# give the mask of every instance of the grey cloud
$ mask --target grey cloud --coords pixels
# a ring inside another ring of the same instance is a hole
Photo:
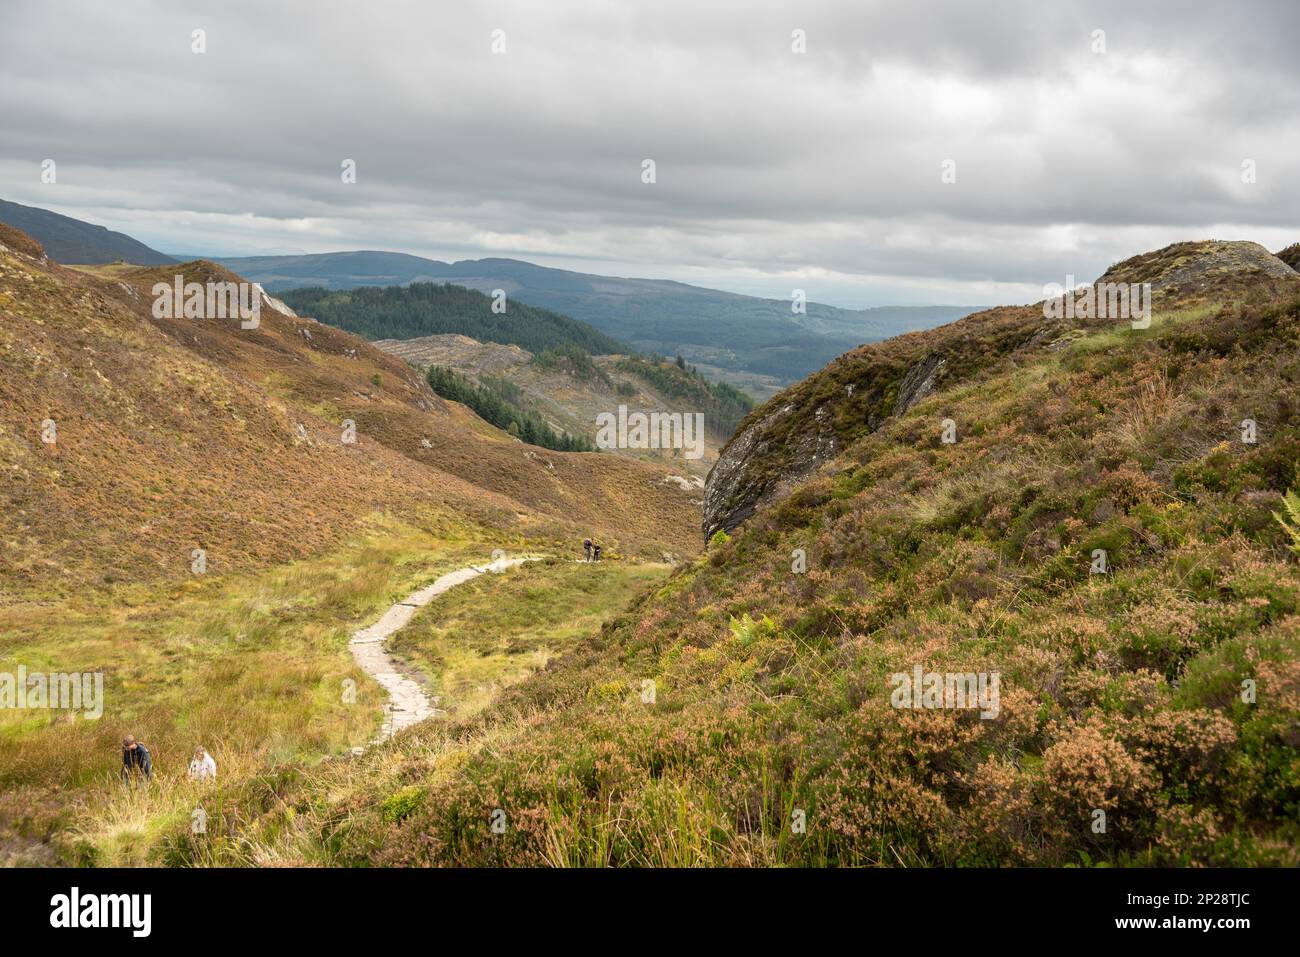
[[[511,255],[597,271],[618,262],[649,276],[692,274],[724,287],[811,270],[846,276],[864,305],[919,284],[1042,283],[1073,265],[1080,277],[1136,251],[1135,240],[1200,236],[1223,224],[1280,236],[1298,222],[1300,84],[1290,43],[1300,32],[1300,9],[1280,4],[996,3],[593,4],[575,1],[540,4],[303,3],[295,4],[10,4],[0,9],[0,80],[8,94],[0,108],[0,166],[6,199],[98,213],[98,220],[173,251],[380,248],[446,256]],[[38,184],[39,162],[49,156],[61,163],[58,187]],[[344,187],[337,176],[343,158],[358,161],[358,184]],[[195,26],[208,30],[208,54],[192,55],[189,36]],[[790,31],[807,30],[808,54],[790,54]],[[493,28],[506,30],[508,54],[488,52]],[[640,161],[658,162],[658,184],[640,183]],[[940,183],[939,163],[956,159],[958,183]],[[1106,30],[1108,53],[1089,52],[1092,29]],[[1239,182],[1244,158],[1258,162],[1258,183]]]

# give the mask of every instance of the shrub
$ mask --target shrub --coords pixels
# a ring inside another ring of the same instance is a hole
[[[416,785],[411,785],[394,793],[384,800],[381,807],[381,813],[384,820],[389,823],[399,823],[412,814],[420,807],[424,796],[424,789]]]

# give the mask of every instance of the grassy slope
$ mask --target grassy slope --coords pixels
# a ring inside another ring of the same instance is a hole
[[[571,551],[584,534],[598,535],[613,552],[659,556],[664,549],[690,554],[696,511],[688,495],[662,482],[665,470],[611,456],[567,455],[529,448],[492,429],[463,407],[438,400],[409,368],[346,333],[263,309],[260,329],[247,334],[235,322],[152,319],[149,288],[180,270],[190,279],[238,279],[202,262],[161,270],[117,267],[72,270],[44,260],[39,245],[7,229],[0,239],[0,505],[0,668],[105,673],[106,708],[98,723],[55,712],[0,711],[0,860],[49,860],[55,836],[89,807],[89,843],[103,861],[138,862],[158,830],[189,818],[181,803],[134,803],[115,820],[117,742],[128,730],[150,743],[174,776],[200,740],[222,755],[223,788],[287,758],[311,759],[366,740],[381,716],[377,691],[356,674],[345,644],[350,631],[437,574],[486,557],[492,549]],[[358,682],[357,706],[341,708],[338,683],[350,675]],[[196,546],[208,550],[208,574],[192,576],[189,557]],[[58,422],[58,444],[40,442],[40,422],[49,416]],[[358,444],[340,444],[340,421],[357,421]]]
[[[596,632],[602,623],[627,605],[641,591],[666,575],[669,566],[628,564],[614,559],[590,564],[565,558],[525,566],[507,575],[481,577],[449,593],[390,641],[389,646],[397,657],[424,674],[433,693],[441,697],[440,705],[455,719],[473,715],[491,701],[501,687],[514,684]]]
[[[250,842],[247,825],[233,826],[250,801],[269,799],[290,781],[329,782],[364,766],[374,785],[392,786],[380,815],[410,799],[402,781],[345,753],[350,745],[364,744],[377,727],[378,703],[342,647],[346,632],[419,583],[483,555],[469,542],[450,542],[435,562],[413,537],[387,536],[362,542],[338,561],[283,570],[267,581],[242,583],[222,591],[222,602],[190,600],[173,614],[147,608],[129,622],[134,632],[151,631],[163,657],[174,651],[179,631],[194,614],[196,629],[239,628],[239,641],[257,644],[257,654],[212,660],[210,668],[195,665],[144,711],[136,724],[156,731],[148,739],[157,761],[155,780],[150,788],[124,792],[94,753],[116,754],[113,739],[88,741],[73,753],[82,763],[80,805],[57,816],[33,807],[25,831],[46,830],[48,859],[107,865],[199,863],[240,864],[328,859],[304,829],[311,811],[267,823],[279,833],[278,848]],[[552,559],[498,575],[484,575],[443,595],[393,638],[398,654],[431,675],[442,706],[454,716],[475,714],[497,694],[569,648],[627,606],[634,593],[666,576],[669,567],[608,560],[596,566]],[[219,758],[221,775],[217,787],[196,787],[183,779],[189,746],[198,738]],[[67,736],[52,733],[27,745],[39,755],[13,773],[25,783],[53,768],[33,766],[70,745]],[[198,805],[209,814],[209,829],[201,840],[189,835],[192,809]],[[344,701],[339,689],[347,676],[358,682],[356,703]],[[27,785],[10,796],[11,804],[28,803],[37,789]],[[304,598],[307,582],[320,580],[319,598]],[[439,733],[448,723],[437,719],[426,726],[427,733]],[[84,722],[80,725],[88,739],[101,729]],[[306,687],[310,700],[285,699]],[[350,572],[364,567],[360,581]]]
[[[235,277],[205,263],[99,277],[7,252],[0,255],[0,458],[6,478],[0,522],[2,598],[59,596],[78,586],[187,576],[191,549],[205,547],[212,567],[224,571],[289,561],[339,544],[359,519],[379,510],[411,515],[449,507],[476,524],[519,532],[577,535],[594,529],[625,549],[656,556],[665,548],[689,549],[690,498],[661,481],[667,470],[615,456],[586,456],[531,449],[492,428],[461,406],[439,400],[409,367],[346,333],[264,308],[258,330],[242,331],[234,320],[152,319],[150,286],[178,271],[195,280]],[[58,423],[58,443],[41,443],[41,422],[49,417]],[[356,421],[356,444],[341,443],[343,420]]]
[[[1083,330],[1067,342],[988,358],[972,374],[871,433],[857,432],[837,461],[639,602],[623,617],[459,727],[423,729],[345,769],[283,782],[275,794],[245,795],[239,821],[266,854],[315,855],[335,863],[432,864],[1297,864],[1300,827],[1300,575],[1273,514],[1300,461],[1300,301],[1251,303],[1166,312],[1146,331]],[[984,722],[971,711],[894,710],[887,677],[917,664],[939,671],[1000,671],[1001,716]],[[1240,443],[1238,423],[1247,416],[1259,422],[1259,443]],[[285,806],[307,823],[285,843]],[[940,419],[958,422],[959,442],[940,443]],[[1095,548],[1108,551],[1108,573],[1089,574]],[[504,835],[487,826],[496,807],[510,820]],[[794,548],[808,552],[807,573],[791,571]],[[638,693],[646,678],[658,685],[653,706]],[[794,812],[806,814],[807,834],[791,832]],[[1242,701],[1244,680],[1256,682],[1257,700]],[[1097,809],[1107,813],[1105,833],[1094,832]]]
[[[133,585],[85,594],[56,606],[16,605],[7,611],[0,655],[22,661],[30,671],[82,671],[90,664],[105,675],[105,716],[98,721],[41,711],[0,710],[0,787],[6,794],[3,817],[24,819],[28,837],[47,837],[69,825],[71,809],[61,795],[77,795],[77,802],[102,811],[122,799],[115,777],[121,732],[128,728],[149,746],[162,776],[178,776],[198,742],[222,758],[223,779],[237,779],[272,762],[337,753],[368,742],[382,717],[382,694],[356,667],[346,646],[351,632],[377,618],[390,605],[442,573],[485,558],[490,548],[478,532],[443,516],[422,528],[379,518],[337,552],[270,569],[168,584]],[[97,821],[89,836],[105,861],[140,862],[153,822],[116,818],[110,828]],[[344,680],[355,681],[355,703],[343,700]]]

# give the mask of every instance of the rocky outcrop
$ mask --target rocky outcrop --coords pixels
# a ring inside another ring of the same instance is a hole
[[[723,450],[705,485],[703,527],[706,539],[719,530],[731,531],[759,510],[779,500],[838,455],[893,417],[906,416],[925,400],[1013,356],[1042,350],[1060,351],[1110,321],[1103,319],[1048,317],[1043,303],[990,309],[942,327],[866,345],[841,356],[820,371],[788,389],[751,414]],[[1300,272],[1258,244],[1244,241],[1182,242],[1117,263],[1097,282],[1150,283],[1162,310],[1203,302],[1218,303],[1239,293],[1261,290],[1273,295],[1300,293]],[[1299,243],[1283,251],[1283,256],[1300,263]]]
[[[941,355],[933,354],[911,368],[900,383],[898,389],[898,394],[893,414],[896,416],[904,414],[919,402],[935,392],[939,380],[947,366],[946,360]]]
[[[707,477],[703,504],[705,541],[718,531],[729,531],[745,521],[761,505],[775,498],[830,459],[836,451],[835,436],[829,432],[803,431],[794,439],[793,447],[777,449],[779,437],[789,434],[780,428],[796,409],[795,403],[785,403],[740,430],[727,445]],[[762,468],[767,464],[775,464],[774,468]]]
[[[926,399],[942,391],[950,380],[960,380],[1013,352],[1046,348],[1064,332],[1064,323],[1044,321],[1041,306],[988,310],[944,327],[863,346],[840,357],[819,372],[786,390],[750,415],[721,453],[705,484],[703,526],[706,539],[720,530],[731,531],[762,508],[777,502],[863,436],[878,429],[891,418],[905,415]]]
[[[1110,268],[1097,282],[1149,283],[1153,294],[1188,300],[1211,292],[1223,299],[1242,287],[1264,284],[1286,286],[1300,281],[1300,276],[1295,269],[1256,242],[1207,240],[1177,243],[1121,262]]]
[[[253,285],[256,291],[261,297],[264,303],[284,316],[295,319],[299,318],[295,312],[282,301],[267,294],[260,284],[254,283]]]
[[[46,261],[46,255],[43,247],[38,241],[19,229],[0,223],[0,246],[10,249],[31,257],[43,263]]]
[[[1276,254],[1279,259],[1298,272],[1300,272],[1300,243],[1290,245]]]
[[[843,445],[842,431],[850,438],[876,430],[889,415],[902,415],[936,391],[949,363],[939,352],[928,352],[908,363],[900,378],[892,365],[854,362],[846,356],[804,383],[816,383],[820,375],[846,381],[824,398],[820,389],[805,397],[799,387],[773,399],[759,419],[751,416],[723,450],[705,485],[703,528],[706,540],[718,531],[731,531],[767,504],[779,500],[832,459]]]
[[[671,484],[676,486],[686,492],[699,490],[704,487],[704,481],[702,477],[698,476],[667,475],[661,480],[659,484]]]

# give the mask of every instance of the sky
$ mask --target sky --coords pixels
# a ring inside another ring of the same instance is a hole
[[[778,299],[804,288],[809,299],[848,307],[939,303],[974,305],[1037,301],[1047,283],[1092,280],[1116,261],[1184,239],[1251,239],[1274,251],[1300,240],[1300,72],[1295,65],[1300,5],[1293,2],[800,2],[527,0],[523,2],[36,2],[0,3],[0,198],[48,208],[123,231],[164,252],[239,256],[379,248],[450,260],[495,256],[609,275],[665,278]],[[41,181],[46,159],[55,160],[55,183]],[[343,182],[344,161],[355,162],[356,182]]]

